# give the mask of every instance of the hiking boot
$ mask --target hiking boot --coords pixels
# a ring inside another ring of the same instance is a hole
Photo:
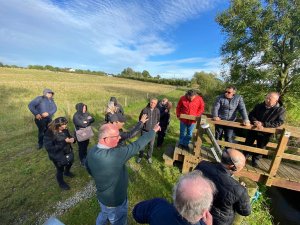
[[[62,190],[70,190],[70,187],[67,183],[63,182],[64,183],[60,183],[59,185]]]
[[[148,158],[147,160],[149,164],[152,164],[152,158]]]
[[[136,163],[140,163],[142,159],[143,158],[138,157],[136,161]]]
[[[64,175],[71,178],[75,177],[75,175],[71,172],[65,172]]]

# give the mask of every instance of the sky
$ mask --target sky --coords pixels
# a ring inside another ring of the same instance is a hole
[[[117,74],[127,67],[140,72],[146,70],[153,76],[159,75],[166,78],[192,78],[195,72],[203,71],[218,74],[222,68],[220,50],[221,46],[225,39],[225,35],[221,32],[221,28],[215,21],[216,15],[228,7],[229,1],[221,0],[89,0],[0,0],[0,62],[5,64],[22,66],[35,65],[48,65],[78,69],[101,71],[108,73]]]

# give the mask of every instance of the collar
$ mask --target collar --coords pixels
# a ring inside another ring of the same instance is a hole
[[[109,147],[105,145],[101,144],[98,143],[97,146],[98,148],[103,149],[109,149]]]

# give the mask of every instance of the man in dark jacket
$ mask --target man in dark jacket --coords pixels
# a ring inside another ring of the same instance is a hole
[[[251,209],[250,200],[246,188],[233,178],[232,179],[232,175],[242,170],[245,165],[246,160],[243,154],[237,150],[233,149],[224,149],[222,156],[222,163],[214,163],[206,161],[201,161],[194,170],[200,170],[204,176],[213,181],[216,186],[217,194],[215,195],[212,207],[210,211],[213,217],[213,225],[232,225],[234,218],[234,214],[237,213],[243,216],[247,216],[251,214]]]
[[[233,86],[228,86],[226,89],[225,93],[220,95],[217,97],[213,106],[212,111],[213,120],[217,121],[222,120],[231,121],[235,121],[237,117],[237,112],[239,112],[242,117],[243,121],[243,125],[248,126],[250,126],[250,122],[248,118],[247,112],[242,96],[236,94],[236,88]],[[225,141],[232,142],[230,143],[234,142],[234,128],[219,125],[215,125],[215,138],[218,140],[222,140],[223,133],[224,133]]]
[[[144,125],[141,132],[142,135],[152,130],[155,126],[160,120],[160,112],[158,108],[156,107],[158,102],[159,101],[155,98],[152,98],[147,106],[142,110],[139,117],[140,120],[142,116],[146,114],[148,118],[147,122],[145,123],[144,124]],[[154,145],[155,139],[155,135],[151,141],[150,141],[149,145],[149,149],[147,153],[147,159],[148,163],[152,164],[152,156]],[[144,150],[141,150],[138,157],[136,162],[139,163],[140,163],[142,159],[144,154]]]
[[[251,123],[259,130],[263,130],[264,127],[269,128],[275,128],[280,126],[284,123],[285,115],[285,110],[278,102],[280,95],[276,92],[270,92],[266,97],[264,102],[256,105],[253,110],[249,114],[249,118]],[[269,141],[272,134],[256,131],[250,130],[247,135],[245,143],[246,145],[251,146],[254,144],[255,140],[257,141],[257,147],[264,149]],[[258,161],[260,156],[254,153],[252,155],[252,166],[257,167],[258,165]]]
[[[105,225],[109,219],[110,224],[126,224],[127,218],[128,203],[127,198],[128,178],[128,174],[126,166],[126,162],[147,144],[154,137],[156,132],[161,128],[157,125],[151,130],[142,136],[136,141],[126,146],[117,147],[120,138],[118,126],[108,123],[101,126],[99,132],[99,139],[98,144],[91,149],[88,153],[86,163],[87,169],[93,178],[94,178],[97,190],[97,197],[101,210],[96,221],[96,225]]]
[[[43,146],[43,139],[49,123],[52,121],[52,117],[57,110],[57,107],[54,101],[53,97],[54,93],[52,90],[48,89],[44,89],[43,94],[43,96],[39,96],[34,99],[30,102],[28,106],[30,111],[35,117],[35,122],[38,128],[38,147],[36,148],[41,149]]]
[[[212,225],[212,217],[209,211],[213,199],[213,195],[215,191],[215,186],[211,181],[203,176],[201,172],[197,171],[194,171],[182,176],[174,188],[173,199],[174,203],[172,204],[161,198],[156,198],[138,203],[134,208],[132,213],[134,218],[137,222],[142,224],[159,225]]]

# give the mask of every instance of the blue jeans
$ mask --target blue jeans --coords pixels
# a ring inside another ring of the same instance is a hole
[[[106,225],[108,221],[113,225],[126,225],[127,223],[127,219],[128,203],[127,198],[122,204],[116,207],[108,207],[103,204],[98,200],[101,210],[101,211],[98,216],[96,221],[96,225]]]
[[[180,133],[179,144],[186,146],[188,146],[189,143],[192,137],[192,134],[195,127],[195,124],[191,124],[189,125],[184,123],[180,121]]]
[[[231,143],[235,143],[234,139],[235,137],[234,129],[230,128],[225,126],[215,125],[215,138],[218,140],[222,140],[223,134],[224,133],[225,142],[226,141]]]

